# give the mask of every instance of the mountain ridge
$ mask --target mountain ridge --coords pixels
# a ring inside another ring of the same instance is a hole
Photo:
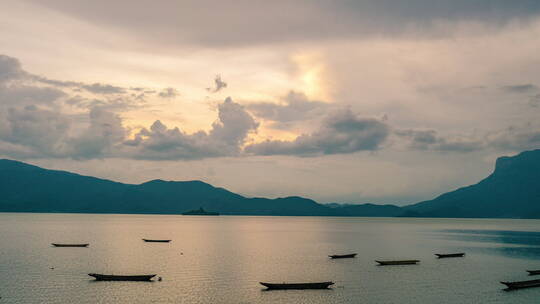
[[[540,149],[521,152],[514,156],[499,157],[496,161],[494,171],[487,177],[475,184],[463,187],[440,195],[433,199],[401,207],[395,205],[357,204],[321,204],[311,199],[298,196],[292,196],[270,199],[262,197],[247,197],[199,180],[181,181],[170,181],[159,179],[150,180],[139,184],[129,184],[58,170],[51,170],[14,160],[0,159],[0,212],[62,212],[85,213],[176,214],[202,207],[207,210],[229,215],[328,216],[421,217],[540,218]]]
[[[405,211],[404,216],[441,217],[516,218],[540,218],[540,149],[521,152],[514,156],[507,156],[499,157],[496,161],[494,171],[487,177],[475,184],[459,188],[441,195],[436,198],[403,207]]]
[[[46,212],[156,214],[177,214],[201,207],[211,211],[218,211],[222,214],[247,215],[344,216],[364,216],[361,210],[334,210],[309,199],[297,196],[292,196],[270,199],[259,197],[246,197],[199,180],[181,181],[170,181],[156,179],[138,184],[129,184],[58,170],[51,170],[14,160],[0,159],[0,194],[0,212]],[[377,216],[388,216],[383,212],[371,212]]]

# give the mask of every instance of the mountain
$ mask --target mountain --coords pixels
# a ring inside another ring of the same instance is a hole
[[[58,212],[81,213],[111,213],[178,214],[201,207],[209,211],[217,211],[223,214],[252,215],[368,216],[393,216],[400,208],[395,206],[353,205],[331,208],[309,199],[298,197],[289,197],[273,199],[259,198],[248,198],[222,188],[218,188],[200,181],[172,181],[154,180],[137,185],[120,183],[63,171],[49,170],[17,161],[0,159],[0,212]]]
[[[494,172],[483,180],[476,184],[458,189],[441,195],[435,199],[404,207],[406,216],[439,217],[464,217],[487,218],[540,218],[540,149],[536,150],[526,151],[512,157],[501,157],[497,159]]]
[[[56,212],[91,213],[177,214],[202,207],[206,210],[232,215],[272,215],[319,216],[373,216],[446,217],[503,218],[540,218],[540,150],[525,151],[513,157],[501,157],[497,159],[494,172],[479,183],[443,194],[434,199],[403,207],[391,205],[356,204],[321,204],[309,199],[295,196],[275,199],[259,198],[249,198],[200,181],[172,181],[154,180],[137,185],[121,183],[62,171],[50,170],[12,160],[0,160],[0,212]]]

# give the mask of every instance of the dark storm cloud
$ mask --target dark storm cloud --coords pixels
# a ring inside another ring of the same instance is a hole
[[[34,1],[35,4],[54,9],[98,26],[121,30],[123,34],[131,32],[133,36],[169,44],[180,44],[189,43],[213,46],[240,46],[288,41],[306,41],[351,38],[386,35],[420,35],[435,36],[448,35],[453,23],[464,21],[470,21],[488,24],[490,28],[496,28],[504,25],[511,21],[539,15],[540,9],[540,2],[536,0],[509,1],[505,0],[420,0],[398,1],[391,0],[293,1],[278,0],[274,1],[251,0],[227,1],[194,0],[190,1],[162,1],[158,3],[148,0],[93,1],[71,0]]]
[[[382,144],[389,135],[389,127],[384,123],[376,119],[364,118],[359,117],[349,110],[347,110],[331,115],[324,120],[322,125],[317,131],[310,134],[303,134],[292,141],[270,140],[255,144],[249,145],[244,149],[248,153],[258,155],[293,155],[306,156],[353,153],[360,151],[370,151],[379,149]]]

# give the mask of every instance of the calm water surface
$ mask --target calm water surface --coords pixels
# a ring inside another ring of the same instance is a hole
[[[148,215],[28,214],[0,214],[0,303],[540,303],[540,288],[507,292],[502,291],[500,280],[527,280],[526,269],[540,269],[540,220],[426,219],[374,218],[278,217],[237,217],[233,216],[201,217]],[[337,282],[333,290],[282,291],[264,291],[257,282],[328,281]],[[96,282],[86,275],[90,272],[122,274],[138,274],[155,273],[164,278],[162,282]],[[420,265],[377,267],[374,259],[421,259]],[[90,248],[53,248],[51,242],[90,242]],[[433,253],[467,252],[466,258],[436,260]],[[327,254],[358,252],[356,259],[329,260]],[[141,238],[173,239],[171,243],[144,243]]]

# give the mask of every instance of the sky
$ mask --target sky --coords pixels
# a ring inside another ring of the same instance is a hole
[[[540,29],[540,1],[460,0],[257,1],[157,1],[0,0],[0,157],[128,183],[140,183],[151,179],[180,180],[201,180],[250,197],[279,197],[299,195],[322,202],[407,204],[418,202],[478,181],[492,172],[496,157],[540,148]]]

